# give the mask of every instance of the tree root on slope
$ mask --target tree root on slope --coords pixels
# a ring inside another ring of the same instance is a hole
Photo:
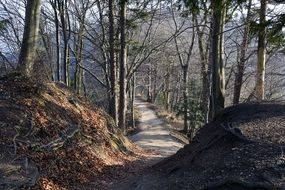
[[[49,151],[52,150],[56,150],[62,147],[66,142],[72,138],[80,131],[78,126],[71,126],[65,133],[61,133],[59,138],[56,139],[52,141],[47,144],[43,145],[39,147],[40,149],[49,150]]]

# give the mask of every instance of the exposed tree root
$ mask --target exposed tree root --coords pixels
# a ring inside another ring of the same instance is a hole
[[[71,126],[65,133],[61,133],[59,138],[56,139],[52,141],[47,144],[40,146],[40,149],[49,150],[49,151],[52,150],[56,150],[62,147],[65,143],[76,135],[79,131],[79,127],[77,126]]]

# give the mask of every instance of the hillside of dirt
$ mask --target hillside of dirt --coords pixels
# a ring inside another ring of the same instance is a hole
[[[151,189],[164,189],[217,190],[277,190],[285,189],[285,102],[265,102],[263,103],[255,103],[243,104],[227,108],[221,113],[210,123],[202,128],[198,133],[193,142],[186,146],[173,156],[168,158],[154,166],[154,173],[157,172],[156,176],[160,176],[156,184],[149,187]]]
[[[132,170],[133,163],[143,159],[147,154],[129,142],[115,126],[113,120],[104,112],[94,106],[86,100],[77,96],[64,85],[60,83],[48,83],[44,84],[27,79],[15,74],[0,78],[0,181],[0,189],[84,189],[104,189],[109,183],[126,175],[127,170]]]

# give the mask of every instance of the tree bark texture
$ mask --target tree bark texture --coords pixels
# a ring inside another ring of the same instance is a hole
[[[64,83],[68,85],[69,83],[69,77],[68,56],[69,56],[68,43],[70,39],[71,32],[70,31],[70,24],[69,15],[67,9],[67,0],[63,1],[58,2],[58,3],[60,18],[62,26],[63,41],[64,43],[63,51],[63,55],[62,74],[62,80]]]
[[[125,36],[126,28],[126,0],[120,0],[120,48],[120,52],[119,61],[120,65],[119,70],[119,84],[120,88],[119,93],[119,100],[118,117],[119,115],[118,121],[118,125],[121,130],[126,131],[126,64],[127,60],[126,43],[126,34]]]
[[[257,100],[263,100],[264,98],[264,89],[265,83],[264,85],[265,75],[265,66],[266,42],[266,12],[267,0],[261,0],[260,3],[261,3],[260,12],[260,24],[258,36],[258,55],[257,64],[256,81],[255,92],[255,96]]]
[[[225,9],[224,0],[212,0],[212,7],[213,11],[212,20],[211,43],[210,61],[212,68],[212,98],[213,114],[214,116],[223,109],[225,105],[224,104],[225,101],[224,94],[225,89],[224,84],[224,65],[223,61],[224,57],[223,58],[224,42],[223,35],[225,15]]]
[[[35,61],[36,51],[36,46],[38,38],[39,24],[40,20],[41,0],[28,0],[25,12],[25,22],[24,31],[19,59],[19,67],[20,71],[24,76],[31,77],[33,72],[33,66]]]
[[[117,101],[116,86],[117,82],[116,67],[115,57],[114,42],[114,34],[115,36],[114,29],[114,0],[110,0],[108,1],[109,9],[109,33],[109,56],[110,76],[110,82],[111,86],[110,93],[109,112],[117,125],[118,118],[117,109]]]

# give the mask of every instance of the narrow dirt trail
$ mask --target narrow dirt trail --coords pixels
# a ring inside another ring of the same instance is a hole
[[[184,144],[179,142],[174,138],[169,135],[169,130],[166,126],[165,122],[157,117],[155,112],[149,108],[149,103],[140,100],[136,100],[135,105],[141,114],[140,122],[139,127],[139,132],[129,138],[133,141],[133,142],[141,147],[146,150],[150,150],[154,152],[153,156],[149,157],[144,166],[145,167],[142,173],[138,173],[128,177],[119,183],[115,183],[111,185],[110,190],[137,190],[158,189],[154,187],[158,184],[159,179],[157,175],[153,173],[150,167],[154,164],[171,155],[175,154],[178,150],[184,146]]]
[[[132,141],[144,149],[151,150],[152,150],[158,154],[158,157],[162,157],[161,158],[169,156],[174,154],[178,151],[177,150],[183,147],[183,144],[182,144],[169,135],[169,131],[166,126],[165,122],[157,117],[155,112],[149,108],[149,103],[138,100],[136,100],[135,105],[137,107],[141,114],[141,116],[139,128],[140,131],[136,134],[129,138],[132,140]]]

